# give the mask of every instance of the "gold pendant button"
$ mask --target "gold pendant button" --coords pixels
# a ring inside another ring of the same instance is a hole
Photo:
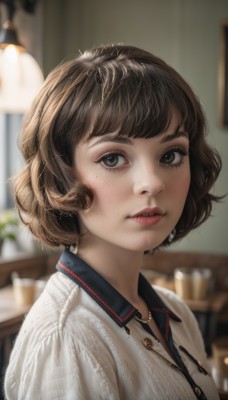
[[[152,350],[153,344],[152,345],[152,340],[148,338],[145,338],[143,341],[143,343],[146,349],[148,350]]]
[[[199,396],[200,398],[201,392],[200,388],[196,386],[194,389],[194,391],[198,398]]]

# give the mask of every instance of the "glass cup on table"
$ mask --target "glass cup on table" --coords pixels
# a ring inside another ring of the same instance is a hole
[[[203,268],[199,269],[194,269],[192,273],[192,298],[195,300],[205,300],[207,297],[209,292],[211,280],[212,277],[211,270],[206,268]]]
[[[15,300],[17,305],[19,306],[23,306],[32,305],[34,301],[35,293],[35,281],[34,279],[26,278],[21,278],[17,277],[13,279],[13,291]]]
[[[212,277],[211,270],[206,268],[177,268],[174,272],[174,278],[175,290],[178,295],[183,299],[196,300],[201,301],[206,299],[208,295],[210,289],[211,279]]]
[[[176,293],[183,299],[191,299],[192,297],[192,270],[187,268],[176,268],[174,272],[174,284]]]

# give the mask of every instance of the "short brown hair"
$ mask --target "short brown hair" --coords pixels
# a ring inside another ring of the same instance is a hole
[[[130,46],[100,46],[87,52],[75,59],[58,66],[48,77],[25,119],[21,139],[21,148],[27,165],[16,177],[14,186],[16,203],[23,221],[37,238],[52,246],[69,246],[76,243],[80,234],[77,213],[90,206],[94,196],[90,190],[82,185],[76,179],[73,172],[73,162],[75,148],[81,140],[115,131],[119,134],[135,138],[149,138],[162,133],[168,128],[174,109],[178,110],[185,129],[189,133],[190,149],[191,183],[185,206],[181,217],[177,224],[175,240],[180,239],[207,219],[211,212],[213,201],[218,201],[219,197],[209,192],[221,169],[221,161],[218,153],[205,142],[206,128],[205,119],[200,103],[190,87],[180,75],[163,61],[146,51]],[[168,244],[166,239],[162,244]]]

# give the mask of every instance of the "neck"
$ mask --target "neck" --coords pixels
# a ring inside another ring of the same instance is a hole
[[[120,293],[130,302],[135,305],[139,301],[138,290],[138,278],[140,269],[142,264],[143,252],[139,252],[129,251],[112,245],[96,242],[96,244],[81,241],[79,246],[77,254],[112,285]]]

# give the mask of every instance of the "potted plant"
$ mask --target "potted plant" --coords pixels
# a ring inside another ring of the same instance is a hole
[[[8,210],[0,213],[0,257],[3,245],[5,240],[8,239],[12,241],[16,241],[16,231],[15,229],[18,225],[18,220],[15,214],[12,210]]]

